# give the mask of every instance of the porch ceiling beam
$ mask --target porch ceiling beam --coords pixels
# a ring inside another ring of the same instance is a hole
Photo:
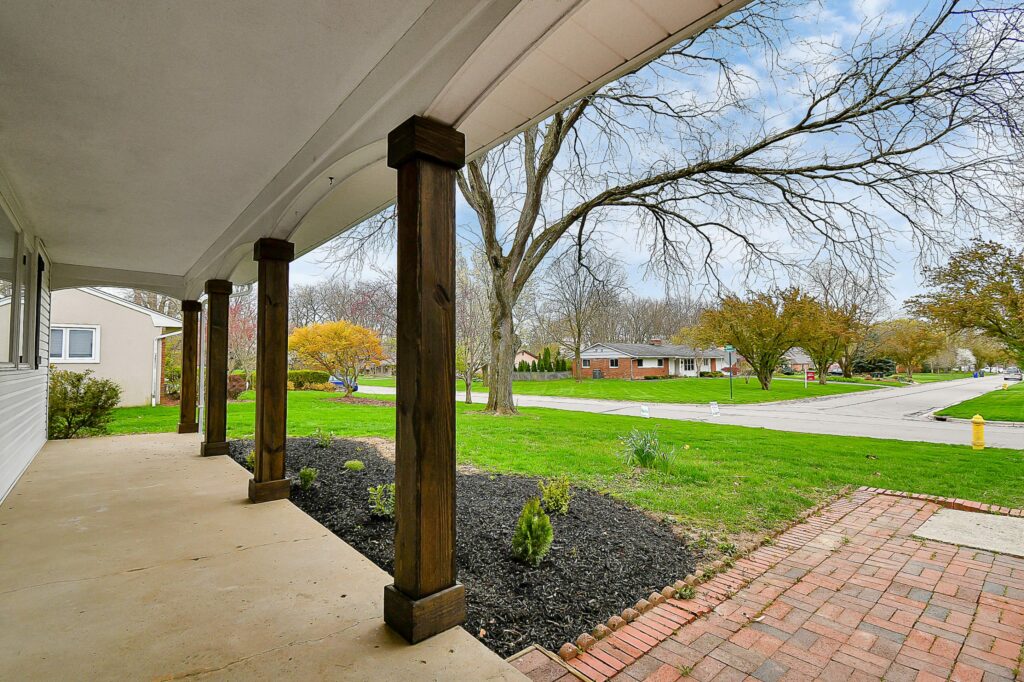
[[[105,286],[141,289],[163,294],[180,299],[185,297],[185,277],[167,274],[96,267],[54,262],[51,266],[50,276],[51,290],[85,287],[101,287]]]
[[[199,430],[196,417],[198,389],[198,322],[201,305],[197,300],[184,300],[181,305],[182,311],[182,371],[181,378],[178,433],[195,433]]]
[[[414,116],[391,132],[388,139],[388,164],[398,170],[398,275],[397,386],[395,583],[384,590],[384,621],[411,643],[416,643],[465,622],[464,588],[456,580],[455,549],[455,345],[454,322],[455,273],[455,176],[465,159],[465,137],[453,128],[429,119]]]
[[[208,317],[206,328],[206,395],[204,415],[204,440],[201,446],[201,455],[206,456],[229,454],[226,436],[228,330],[229,298],[232,291],[232,282],[224,280],[208,280],[204,288],[207,295]]]
[[[254,476],[249,483],[249,499],[255,503],[288,498],[290,493],[290,483],[285,474],[286,441],[288,302],[289,263],[294,257],[294,244],[283,240],[264,238],[255,242],[253,258],[258,264],[257,309],[257,350],[255,456]]]

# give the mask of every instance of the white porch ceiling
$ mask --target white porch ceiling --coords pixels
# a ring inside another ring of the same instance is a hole
[[[207,278],[252,279],[251,243],[262,235],[292,239],[302,254],[394,200],[395,180],[384,162],[386,133],[412,114],[425,114],[460,127],[471,152],[482,151],[579,96],[656,56],[670,45],[738,7],[746,1],[682,0],[325,0],[282,3],[271,0],[159,1],[94,3],[60,0],[46,3],[0,3],[0,207],[43,242],[52,262],[55,287],[107,284],[148,288],[183,297],[197,296]]]

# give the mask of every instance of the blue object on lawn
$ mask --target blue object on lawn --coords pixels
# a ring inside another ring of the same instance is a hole
[[[329,381],[331,384],[340,388],[346,388],[347,382],[343,380],[336,378],[332,376]],[[358,383],[354,383],[352,389],[353,392],[358,392],[359,388]]]

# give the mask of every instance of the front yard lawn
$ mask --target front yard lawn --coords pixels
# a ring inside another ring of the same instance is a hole
[[[613,495],[650,511],[665,513],[692,527],[733,533],[772,529],[847,485],[863,485],[957,497],[1015,507],[1024,507],[1024,450],[988,449],[979,454],[964,446],[795,433],[713,424],[526,408],[516,417],[496,417],[480,414],[481,405],[457,405],[457,443],[459,462],[498,472],[535,476],[569,475],[576,483]],[[376,436],[394,439],[395,417],[394,407],[339,403],[335,393],[289,392],[288,429],[290,436],[309,436],[318,426],[339,436]],[[619,457],[620,439],[633,428],[656,429],[664,445],[676,448],[678,456],[670,472],[627,470]],[[178,409],[171,407],[118,408],[111,429],[114,433],[170,432],[176,429]],[[252,437],[254,402],[229,403],[228,433],[231,438]]]
[[[772,383],[770,391],[762,391],[755,378],[747,382],[740,378],[733,379],[734,399],[730,400],[729,378],[676,378],[661,380],[629,380],[609,379],[576,381],[572,379],[545,381],[518,381],[513,383],[513,393],[519,395],[534,395],[660,403],[705,403],[716,401],[725,404],[747,404],[824,396],[872,389],[877,386],[864,383],[831,383],[824,385],[811,383],[805,389],[802,380],[776,378]],[[359,381],[368,386],[395,386],[394,378],[367,378]],[[486,392],[486,387],[480,384],[474,384],[474,394]],[[456,389],[461,393],[465,388],[460,381]]]
[[[1017,382],[1005,390],[998,389],[939,411],[935,414],[944,416],[969,419],[978,414],[988,421],[1001,421],[1024,422],[1024,382]],[[1024,443],[1024,430],[1020,440]]]

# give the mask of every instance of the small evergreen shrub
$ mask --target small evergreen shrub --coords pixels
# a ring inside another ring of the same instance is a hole
[[[570,479],[565,474],[556,478],[537,482],[541,493],[541,499],[543,508],[549,513],[565,514],[568,512],[571,498]]]
[[[317,426],[312,435],[316,447],[321,448],[327,448],[332,444],[333,438],[333,432],[324,431],[321,426]]]
[[[393,519],[395,514],[395,483],[382,484],[368,488],[370,512],[371,516],[383,518],[389,518]]]
[[[112,380],[91,378],[92,370],[77,372],[67,370],[51,369],[49,381],[49,412],[48,435],[49,439],[67,439],[82,435],[105,433],[121,396],[122,388]]]
[[[254,471],[255,467],[255,451],[253,450],[247,454],[245,461],[245,467],[251,471]]]
[[[634,428],[627,436],[619,438],[622,445],[621,455],[627,467],[635,467],[666,470],[670,468],[675,458],[675,449],[667,450],[662,447],[656,430],[644,431]]]
[[[303,490],[308,490],[316,480],[318,476],[318,471],[316,468],[308,467],[302,467],[299,472],[299,477],[300,485]]]
[[[531,362],[530,371],[535,372],[539,371],[538,370],[538,364],[536,360],[535,360]]]
[[[294,384],[295,388],[301,390],[310,390],[310,385],[316,385],[329,383],[330,375],[327,371],[313,370],[289,370],[287,379]]]
[[[344,462],[343,466],[346,470],[358,472],[364,470],[365,466],[363,462],[359,460],[348,460]]]
[[[518,519],[512,540],[512,549],[514,557],[518,560],[536,568],[549,551],[553,540],[553,531],[549,516],[543,511],[539,498],[531,498],[525,505]]]
[[[724,373],[720,371],[715,370],[715,371],[699,371],[699,377],[712,378],[720,378],[724,377]]]

